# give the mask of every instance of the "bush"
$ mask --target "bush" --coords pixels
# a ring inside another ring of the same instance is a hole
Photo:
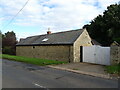
[[[15,49],[10,46],[6,46],[2,49],[2,53],[5,54],[15,55]]]

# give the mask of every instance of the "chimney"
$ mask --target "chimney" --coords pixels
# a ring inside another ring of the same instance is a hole
[[[51,34],[50,28],[48,28],[47,34]]]
[[[25,40],[25,38],[20,38],[19,42],[23,40]]]

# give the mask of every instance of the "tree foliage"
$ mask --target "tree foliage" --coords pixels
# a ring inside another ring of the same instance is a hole
[[[0,30],[0,55],[2,52],[2,32]]]
[[[12,31],[10,32],[8,32],[2,35],[2,52],[6,54],[9,54],[14,55],[16,50],[15,51],[15,46],[17,42],[15,33]]]
[[[107,10],[106,9],[103,13],[103,15],[98,15],[95,19],[91,21],[89,25],[87,24],[86,26],[85,24],[83,28],[86,28],[88,31],[91,37],[102,44],[102,45],[107,46],[108,46],[114,41],[118,41],[116,42],[120,43],[120,4],[114,4],[109,6],[108,5]]]

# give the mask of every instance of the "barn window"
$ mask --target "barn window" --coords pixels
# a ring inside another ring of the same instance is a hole
[[[36,46],[33,46],[33,50],[35,47]]]

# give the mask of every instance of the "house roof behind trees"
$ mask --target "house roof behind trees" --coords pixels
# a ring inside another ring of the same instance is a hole
[[[22,39],[19,43],[15,44],[18,46],[31,45],[53,45],[57,44],[58,45],[73,44],[77,38],[81,35],[84,30],[85,29],[77,29],[79,30],[74,30],[62,32],[47,34],[34,36],[28,37],[24,39]]]
[[[101,47],[101,44],[94,39],[92,39],[92,44],[95,45],[100,45]]]

